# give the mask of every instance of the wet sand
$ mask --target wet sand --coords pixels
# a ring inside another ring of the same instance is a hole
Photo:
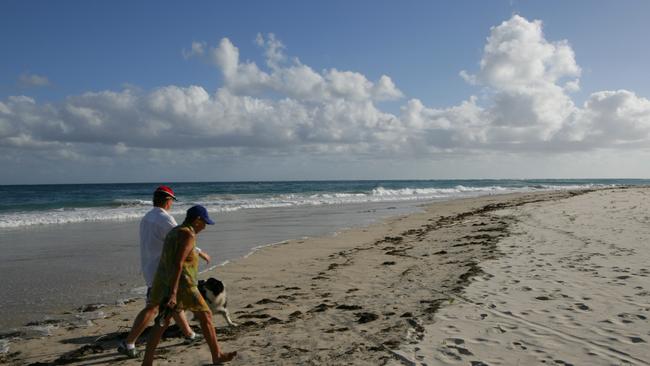
[[[347,230],[336,236],[296,240],[263,249],[203,275],[219,277],[226,283],[229,295],[228,307],[238,327],[227,327],[221,317],[215,316],[218,336],[225,351],[238,350],[240,354],[231,365],[306,364],[504,364],[557,363],[570,364],[612,364],[611,352],[625,353],[624,364],[647,364],[647,317],[650,310],[644,278],[648,268],[648,216],[650,188],[570,191],[493,196],[434,203],[423,212],[391,219],[362,229]],[[76,321],[36,326],[2,338],[8,348],[3,361],[9,364],[137,365],[140,361],[125,359],[114,351],[143,302],[139,300],[125,305],[94,308],[73,315]],[[197,365],[210,362],[208,345],[184,346],[172,328],[159,348],[156,363]],[[567,337],[596,347],[594,352],[564,353]],[[598,271],[597,282],[583,282],[582,274]],[[564,232],[576,233],[575,246],[568,248]],[[512,321],[522,317],[526,322],[513,329]],[[531,340],[543,344],[540,348],[524,342]],[[537,358],[512,358],[513,353]],[[602,248],[589,243],[603,241]],[[540,323],[545,329],[529,326]]]

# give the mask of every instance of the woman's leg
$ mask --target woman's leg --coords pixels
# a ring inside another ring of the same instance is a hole
[[[171,314],[165,318],[164,325],[162,326],[155,321],[154,327],[149,337],[147,342],[145,354],[142,364],[144,366],[152,366],[155,352],[155,350],[162,336],[162,335],[169,325]]]
[[[199,321],[205,338],[210,348],[213,363],[226,362],[232,360],[236,356],[237,352],[233,352],[225,353],[222,352],[218,343],[215,330],[212,323],[212,316],[211,312],[207,311],[208,312],[194,312],[195,316]]]

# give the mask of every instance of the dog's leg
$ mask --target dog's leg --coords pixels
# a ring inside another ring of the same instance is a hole
[[[228,309],[226,308],[220,307],[222,308],[217,309],[217,313],[218,312],[222,315],[229,325],[230,326],[237,326],[237,324],[236,324],[231,320]]]

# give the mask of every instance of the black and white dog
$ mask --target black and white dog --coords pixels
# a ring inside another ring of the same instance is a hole
[[[236,326],[230,318],[228,309],[226,308],[227,304],[227,295],[224,283],[215,278],[209,278],[206,280],[198,280],[198,287],[199,291],[207,303],[213,313],[220,313],[225,319],[230,326]]]

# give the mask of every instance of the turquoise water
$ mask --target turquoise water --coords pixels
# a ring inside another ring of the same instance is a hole
[[[179,199],[172,213],[179,215],[193,204],[202,204],[212,212],[220,213],[248,209],[388,202],[436,200],[478,195],[548,189],[624,185],[650,185],[650,180],[624,179],[574,179],[570,180],[420,180],[328,181],[248,182],[152,183],[124,184],[15,185],[0,186],[0,228],[13,228],[36,225],[62,224],[93,221],[135,220],[147,211],[151,204],[151,193],[160,184],[170,185],[175,191]]]

